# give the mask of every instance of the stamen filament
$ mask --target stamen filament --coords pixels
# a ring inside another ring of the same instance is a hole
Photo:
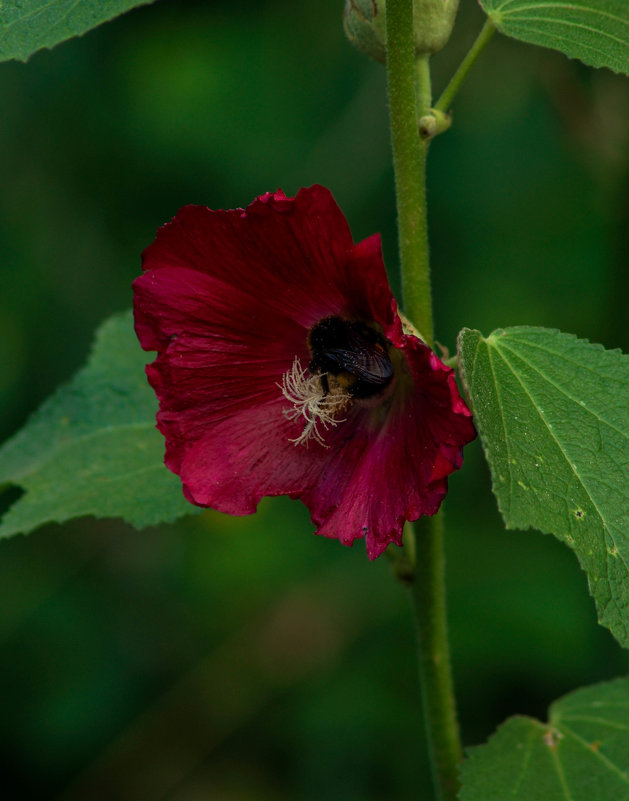
[[[311,439],[328,448],[318,428],[319,424],[325,429],[345,421],[345,417],[339,419],[336,415],[348,406],[352,399],[350,395],[338,392],[330,394],[324,390],[323,379],[326,374],[311,374],[303,367],[297,355],[290,370],[283,375],[280,387],[285,398],[292,404],[293,408],[284,410],[284,414],[290,421],[304,416],[306,423],[299,437],[290,440],[296,445],[307,443]]]

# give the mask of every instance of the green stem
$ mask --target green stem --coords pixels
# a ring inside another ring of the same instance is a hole
[[[492,21],[488,17],[477,38],[452,78],[435,105],[434,109],[444,112],[448,111],[454,98],[465,79],[468,73],[480,54],[491,38],[496,29]]]
[[[416,59],[416,86],[417,108],[417,114],[418,118],[424,115],[430,108],[432,104],[432,90],[430,70],[429,56],[425,55]]]
[[[412,0],[388,0],[386,18],[388,93],[393,157],[395,176],[403,307],[406,315],[421,333],[423,338],[432,345],[433,334],[426,205],[425,170],[428,143],[418,135],[418,106],[429,108],[430,83],[427,58],[417,64],[418,76],[416,97],[416,72]],[[428,99],[425,91],[428,84]]]
[[[413,0],[387,0],[386,26],[388,91],[397,206],[400,257],[404,311],[428,343],[432,344],[433,334],[426,201],[426,161],[428,141],[419,135],[418,123],[432,105],[428,57],[415,60],[413,28]],[[447,636],[442,517],[423,519],[417,544],[418,559],[414,561],[409,541],[405,545],[406,558],[397,565],[398,575],[409,584],[417,621],[419,668],[424,711],[436,796],[441,801],[455,801],[458,787],[458,765],[462,754],[457,725]]]
[[[419,671],[422,695],[422,700],[436,795],[440,801],[456,801],[459,787],[458,766],[462,759],[462,750],[457,720],[447,630],[445,591],[445,562],[443,544],[443,516],[441,512],[434,517],[423,519],[420,524],[414,524],[418,537],[415,545],[418,555],[413,578],[409,589],[416,617]]]

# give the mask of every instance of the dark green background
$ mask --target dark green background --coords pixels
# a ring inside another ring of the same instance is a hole
[[[430,797],[416,687],[412,623],[404,593],[391,579],[385,559],[369,564],[363,549],[313,537],[305,508],[283,499],[263,503],[257,516],[235,520],[210,512],[173,526],[138,532],[116,522],[81,520],[0,544],[0,758],[3,798],[81,800],[357,801]],[[112,312],[128,307],[141,251],[181,205],[192,202],[225,208],[245,205],[263,191],[320,183],[331,187],[358,239],[380,230],[392,282],[397,285],[394,205],[383,68],[364,59],[342,38],[341,0],[222,2],[159,2],[23,63],[0,64],[0,434],[8,437],[50,392],[84,363],[95,327]],[[627,269],[629,258],[629,96],[627,80],[603,71],[594,73],[559,55],[495,37],[456,102],[454,127],[431,146],[429,196],[438,340],[453,349],[457,330],[526,323],[557,327],[612,347],[629,348]],[[454,665],[465,743],[480,743],[509,713],[544,715],[548,702],[571,689],[625,672],[629,663],[608,633],[599,627],[574,555],[547,536],[502,530],[478,443],[468,448],[463,470],[453,478],[447,504],[449,601]],[[474,0],[464,0],[452,43],[434,62],[435,85],[440,88],[483,22]]]

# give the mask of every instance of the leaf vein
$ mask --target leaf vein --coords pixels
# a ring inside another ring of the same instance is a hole
[[[520,353],[512,348],[507,343],[501,343],[501,347],[508,351],[515,357],[523,361],[531,370],[535,372],[569,400],[578,405],[581,409],[590,414],[597,420],[616,432],[623,438],[629,442],[629,434],[623,431],[596,412],[588,406],[582,405],[559,384],[552,378],[547,375],[543,370],[533,363]]]
[[[616,544],[616,542],[597,503],[589,489],[575,469],[572,462],[569,458],[562,443],[554,432],[553,428],[542,412],[541,408],[537,405],[534,396],[530,391],[528,387],[520,376],[496,345],[494,350],[500,355],[506,366],[520,385],[528,398],[533,408],[551,436],[570,468],[574,477],[584,490],[601,522],[603,531],[608,531],[613,542]],[[620,555],[627,569],[627,563],[623,555],[619,550]],[[609,560],[607,558],[606,563],[607,571],[609,571]],[[609,572],[607,574],[609,581]],[[614,604],[617,606],[615,599]]]
[[[567,801],[573,801],[573,798],[569,790],[567,780],[561,762],[560,762],[558,753],[556,749],[550,749],[549,752],[551,756],[551,761],[556,772],[560,787],[564,794]]]
[[[578,7],[570,3],[552,2],[545,3],[533,3],[517,6],[514,11],[508,12],[509,16],[513,17],[523,11],[545,9],[557,9],[573,11],[578,13],[591,14],[597,17],[604,17],[616,22],[629,26],[629,20],[603,10],[579,5]],[[560,18],[550,17],[551,22],[570,24],[568,21]],[[549,19],[544,17],[539,18],[531,17],[524,17],[524,19]],[[597,32],[601,32],[599,28],[586,28]]]
[[[572,714],[567,715],[561,715],[561,724],[563,725],[565,721],[572,721],[594,723],[601,726],[605,726],[616,730],[629,732],[629,724],[623,724],[619,722],[595,716]],[[619,704],[614,704],[615,710],[623,706]]]
[[[489,342],[485,340],[487,347],[488,359],[494,385],[496,394],[496,398],[500,412],[503,433],[506,450],[507,465],[511,465],[511,452],[506,422],[503,405],[500,395],[499,388],[499,383],[496,379],[496,375],[492,355],[492,349]],[[513,492],[513,480],[512,471],[507,467],[507,473],[509,477],[509,508],[512,504]]]
[[[540,22],[546,24],[551,24],[558,27],[564,27],[581,30],[596,34],[601,37],[606,38],[626,48],[629,47],[629,42],[626,38],[621,38],[601,28],[592,28],[584,24],[567,20],[549,19],[544,17],[532,16],[524,17],[518,22]],[[529,30],[536,30],[557,39],[575,44],[581,47],[597,51],[597,48],[587,44],[580,39],[571,39],[565,36],[559,35],[555,30],[549,31],[542,31],[535,29],[529,27]],[[601,50],[597,52],[606,52]]]
[[[608,51],[587,43],[583,42],[583,40],[575,39],[566,36],[562,36],[554,32],[550,38],[591,52],[603,57],[606,62],[609,56]],[[530,26],[526,29],[528,33],[536,33],[548,38],[548,31],[546,30]],[[620,44],[629,46],[629,43],[619,39]],[[547,47],[553,47],[555,46],[546,44]],[[608,38],[615,39],[610,34]],[[615,59],[618,54],[614,54]],[[586,28],[586,30],[591,30]]]
[[[578,744],[587,750],[588,754],[592,755],[601,762],[612,772],[616,774],[623,782],[629,785],[629,775],[620,768],[599,750],[592,749],[589,743],[569,727],[562,723],[561,729],[564,734],[569,736]]]
[[[527,348],[535,349],[547,354],[558,358],[572,365],[593,374],[596,378],[600,378],[599,372],[582,361],[571,358],[563,351],[557,351],[546,345],[541,344],[528,338],[519,338],[517,335],[510,332],[509,339],[510,348],[514,353],[512,343],[516,343]],[[627,369],[629,369],[629,356],[624,354],[619,350],[605,350],[602,346],[591,343],[585,340],[579,340],[574,338],[574,345],[584,345],[599,354],[612,355],[620,357],[626,362]],[[617,374],[617,370],[614,370],[613,380],[623,385],[629,386],[629,376],[625,381]]]
[[[31,10],[16,18],[9,23],[3,26],[3,33],[5,33],[16,24],[23,23],[30,21],[32,25],[32,20],[50,8],[58,4],[58,0],[50,0],[49,2]],[[75,0],[70,7],[69,7],[64,11],[56,22],[57,25],[67,18],[72,11],[83,1],[81,0]]]
[[[526,750],[522,762],[522,766],[512,790],[511,795],[514,799],[517,799],[517,795],[524,781],[532,759],[535,742],[540,734],[533,727],[529,732],[528,741],[526,745]]]

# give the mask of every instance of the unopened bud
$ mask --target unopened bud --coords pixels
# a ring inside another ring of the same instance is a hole
[[[414,32],[416,52],[419,56],[439,52],[446,44],[450,36],[454,23],[458,7],[459,0],[413,0]]]
[[[385,0],[346,0],[343,18],[344,28],[347,37],[357,48],[375,60],[384,63],[386,59]]]
[[[385,64],[386,58],[386,32],[385,28],[386,0],[346,0],[343,18],[345,32],[349,40],[360,50],[375,60]],[[457,13],[459,0],[413,0],[414,39],[416,55],[420,56],[435,53],[442,49],[449,39]]]

